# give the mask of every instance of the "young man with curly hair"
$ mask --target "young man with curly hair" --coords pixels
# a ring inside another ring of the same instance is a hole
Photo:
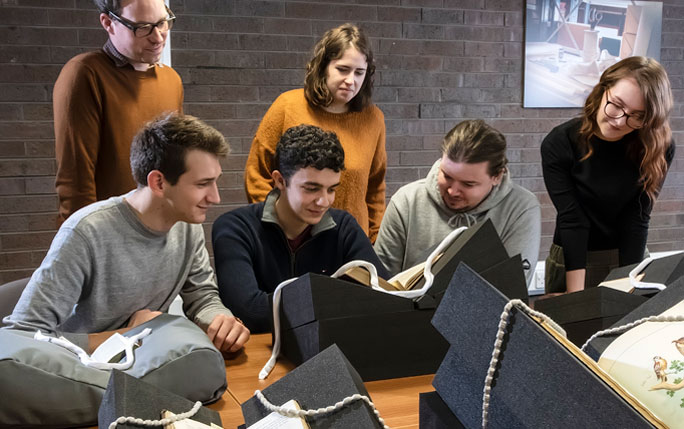
[[[311,272],[316,273],[331,274],[346,262],[359,259],[368,261],[377,267],[380,277],[387,273],[373,250],[370,241],[354,218],[347,212],[331,208],[344,166],[344,152],[336,134],[311,125],[299,125],[288,129],[281,138],[276,148],[274,169],[271,174],[275,186],[264,202],[251,204],[224,214],[215,221],[212,234],[215,262],[221,299],[247,326],[252,332],[270,331],[270,314],[267,296],[284,280]]]

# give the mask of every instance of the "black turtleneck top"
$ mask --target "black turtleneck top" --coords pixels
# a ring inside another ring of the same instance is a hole
[[[556,225],[553,242],[563,248],[566,271],[586,268],[586,251],[591,250],[618,249],[620,266],[640,262],[643,258],[647,237],[652,205],[639,180],[639,165],[628,156],[629,145],[640,144],[637,132],[633,132],[614,142],[592,137],[593,154],[587,160],[579,161],[584,155],[577,145],[581,120],[577,118],[555,127],[543,140],[541,147],[543,175],[548,193],[557,211]],[[675,144],[671,143],[666,152],[666,160],[669,166],[674,156]]]

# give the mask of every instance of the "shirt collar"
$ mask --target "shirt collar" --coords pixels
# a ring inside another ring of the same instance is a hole
[[[103,48],[102,48],[106,55],[111,58],[114,63],[117,67],[124,67],[130,64],[129,60],[115,48],[114,44],[110,41],[112,40],[108,38]],[[164,65],[160,62],[150,66],[151,67],[158,66],[162,67]]]
[[[117,67],[123,67],[130,64],[127,58],[120,53],[118,51],[114,46],[110,39],[108,39],[102,49],[112,60]]]
[[[282,231],[282,227],[279,224],[275,209],[275,204],[280,195],[280,191],[276,187],[270,191],[265,200],[263,212],[261,220],[264,222],[275,223]],[[319,233],[336,227],[336,224],[328,210],[322,217],[320,221],[311,228],[311,235],[313,236]]]

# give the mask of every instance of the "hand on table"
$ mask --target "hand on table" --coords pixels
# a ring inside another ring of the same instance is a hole
[[[226,353],[234,353],[241,349],[250,337],[250,331],[240,320],[233,316],[228,316],[224,314],[219,314],[213,319],[206,332],[209,338],[220,351]]]

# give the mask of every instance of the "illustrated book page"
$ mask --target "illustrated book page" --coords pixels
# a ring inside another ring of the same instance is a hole
[[[608,346],[598,361],[600,367],[643,404],[659,419],[672,428],[681,426],[684,421],[684,321],[682,322],[650,322],[644,323],[622,334]],[[684,300],[661,314],[684,316]]]
[[[572,354],[591,371],[635,409],[647,420],[657,428],[666,428],[666,425],[642,403],[627,390],[600,367],[598,363],[596,362],[566,337],[564,333],[560,333],[549,324],[536,317],[533,317],[545,330]]]

